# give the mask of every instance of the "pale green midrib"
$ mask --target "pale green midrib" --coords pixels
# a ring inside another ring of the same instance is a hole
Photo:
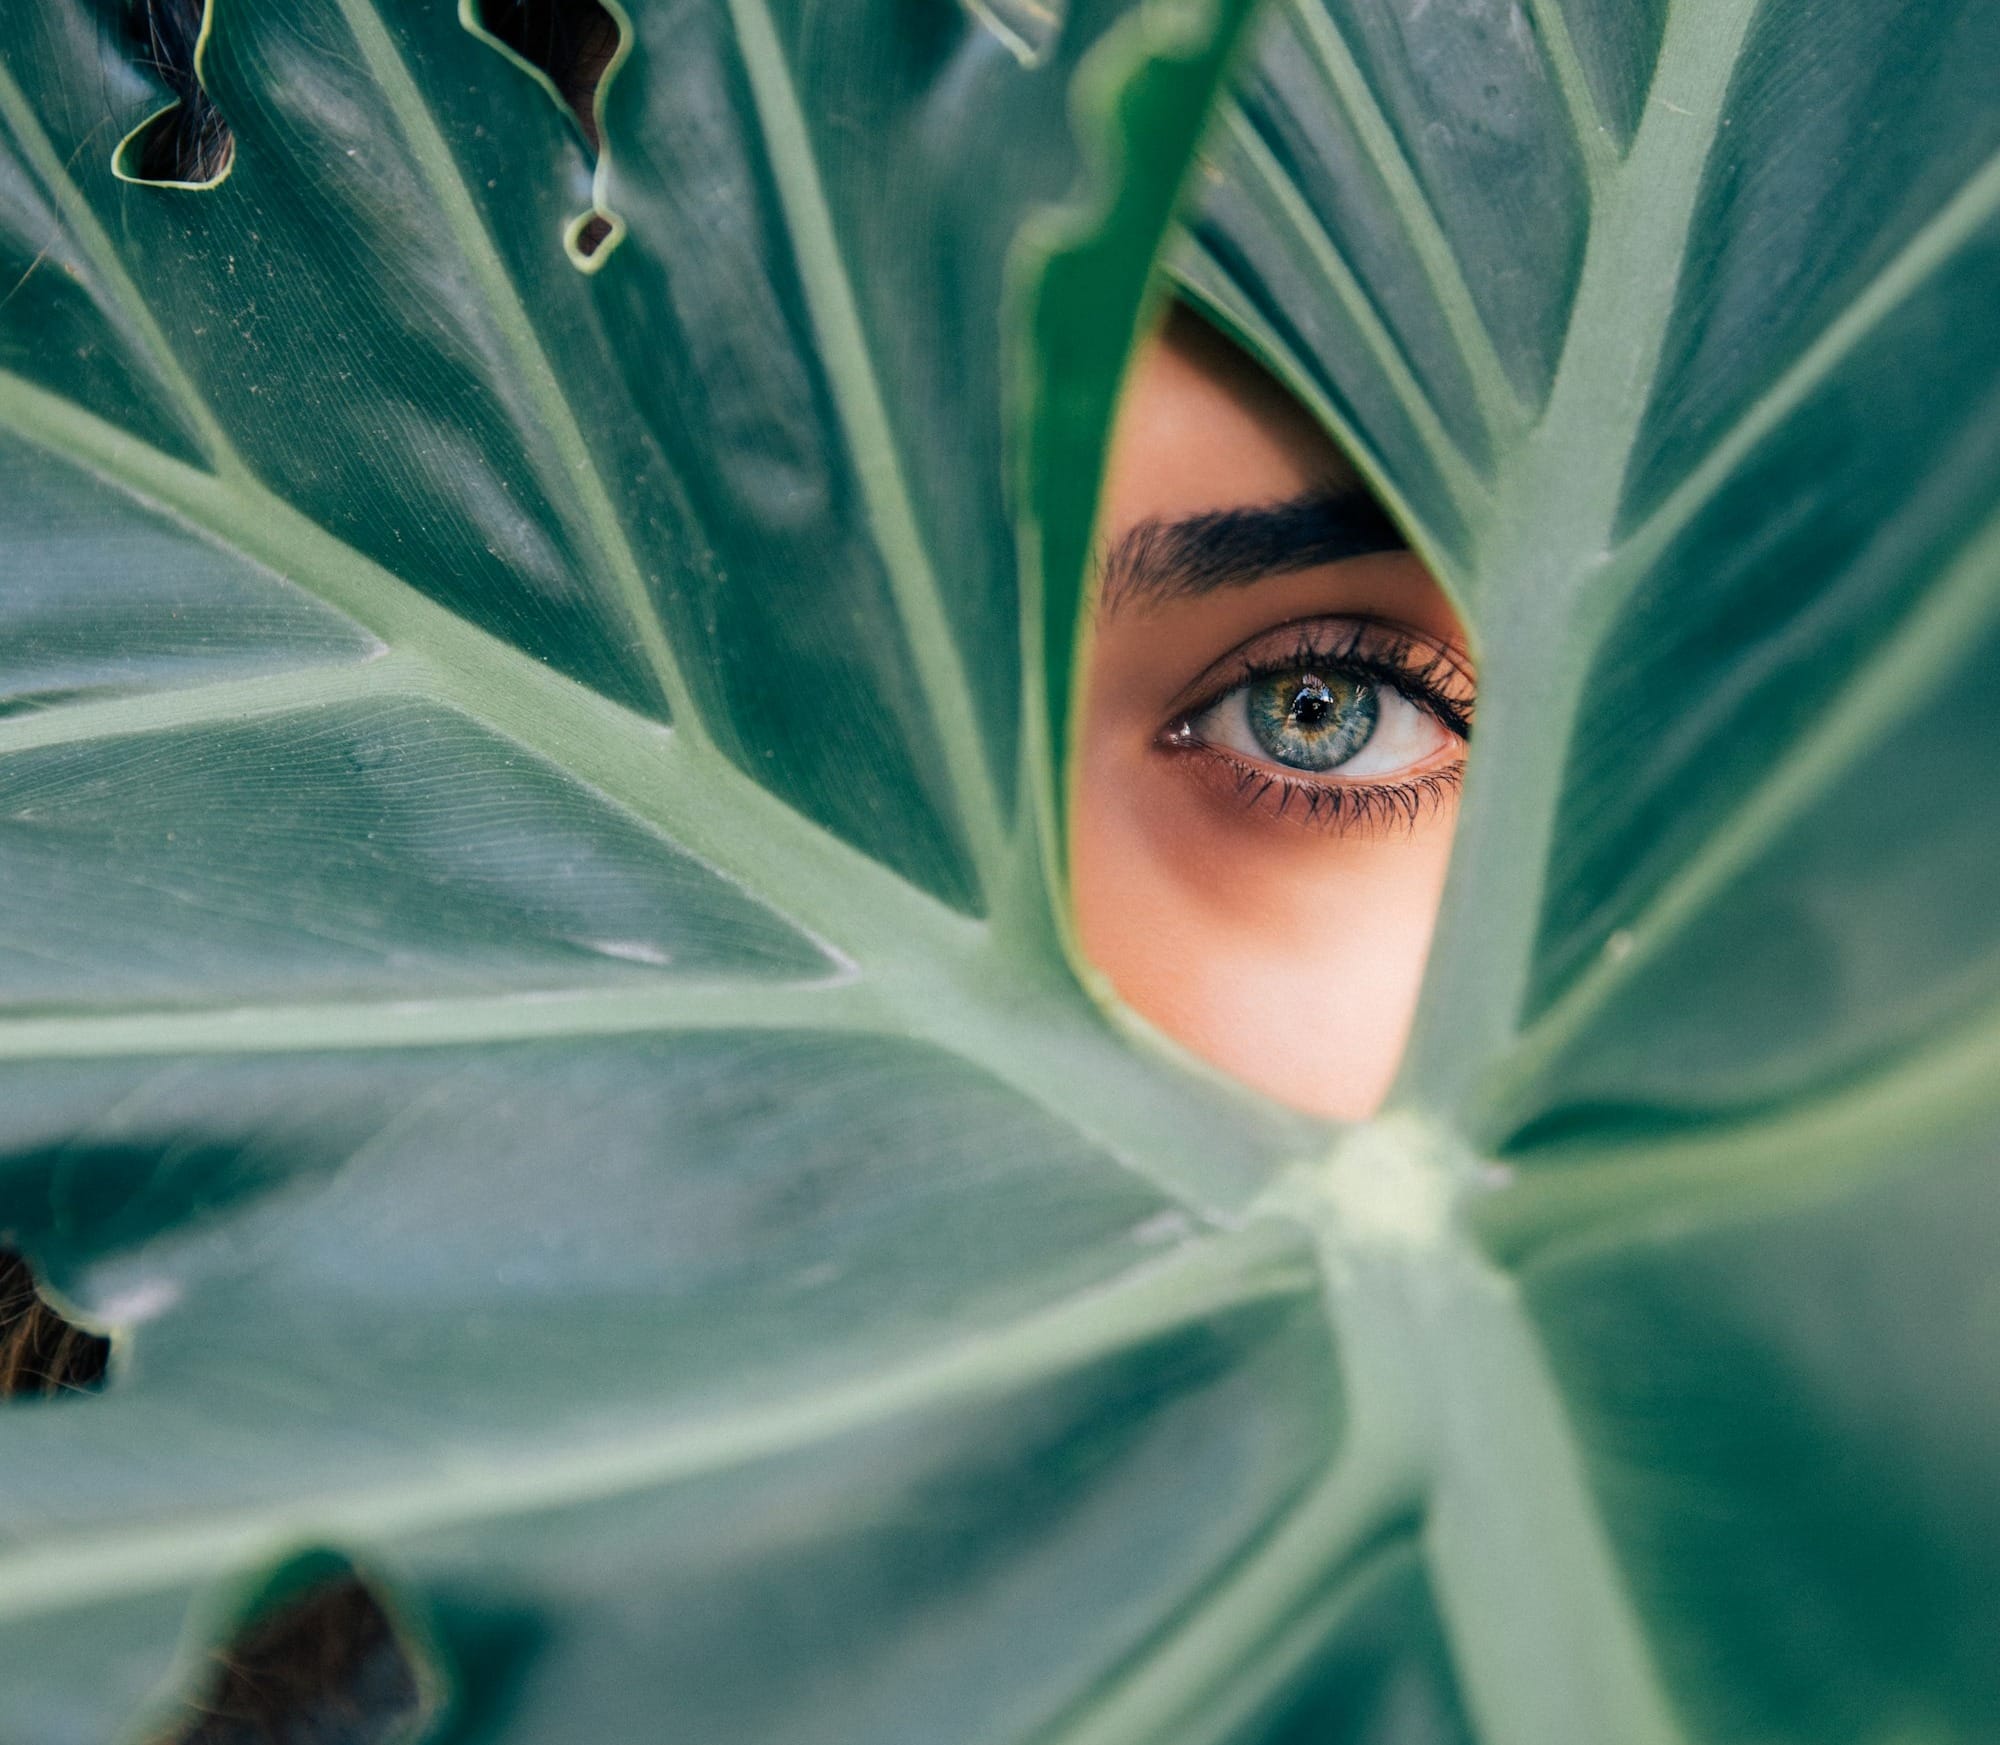
[[[1642,569],[1652,562],[1714,497],[1749,453],[1801,405],[1893,313],[1928,282],[1982,224],[2000,212],[2000,155],[1994,156],[1922,226],[1780,376],[1751,403],[1680,484],[1620,543],[1615,560],[1620,568]]]
[[[1615,171],[1620,158],[1611,131],[1599,109],[1582,66],[1560,0],[1525,0],[1527,12],[1555,78],[1593,197]]]
[[[339,0],[343,15],[402,132],[414,160],[491,313],[492,329],[509,351],[561,465],[558,476],[543,481],[558,502],[574,491],[581,529],[597,553],[677,726],[692,738],[708,734],[666,635],[642,570],[556,372],[444,138],[371,0]]]
[[[1682,1745],[1537,1339],[1509,1279],[1494,1269],[1465,1226],[1465,1210],[1481,1183],[1483,1168],[1448,1127],[1404,1114],[1346,1132],[1329,1155],[1288,1172],[1263,1196],[1262,1210],[1301,1226],[1316,1244],[1327,1319],[1337,1330],[1349,1436],[1373,1439],[1377,1464],[1398,1472],[1424,1512],[1426,1557],[1466,1697],[1484,1723],[1485,1745]],[[1508,1472],[1507,1459],[1526,1443],[1541,1447],[1528,1470]],[[1520,1657],[1540,1678],[1509,1677],[1525,1629],[1534,1646]],[[1521,1604],[1494,1606],[1495,1590],[1519,1592]],[[1546,1668],[1564,1669],[1552,1685]]]
[[[1240,109],[1231,104],[1224,125],[1290,226],[1307,244],[1314,262],[1356,325],[1375,360],[1392,385],[1436,468],[1456,511],[1469,521],[1489,499],[1489,490],[1449,434],[1366,292],[1343,260],[1315,214]]]
[[[1440,1306],[1434,1384],[1439,1395],[1438,1472],[1426,1521],[1426,1559],[1466,1702],[1484,1745],[1698,1745],[1666,1686],[1590,1476],[1590,1449],[1573,1426],[1540,1336],[1512,1278],[1496,1270],[1456,1223],[1446,1238],[1450,1252],[1430,1273],[1455,1272],[1463,1282]]]
[[[1086,1086],[988,1022],[1008,959],[992,927],[970,920],[847,844],[743,774],[718,751],[625,709],[447,611],[248,479],[230,483],[176,461],[48,392],[0,372],[0,417],[39,445],[234,548],[282,577],[310,576],[310,595],[339,610],[391,647],[360,684],[369,695],[404,696],[449,708],[503,736],[617,806],[670,846],[760,902],[839,962],[867,964],[870,994],[849,997],[856,1010],[872,998],[908,1039],[932,1043],[993,1076],[1100,1146],[1121,1167],[1183,1205],[1206,1205],[1198,1170],[1169,1132],[1145,1148],[1130,1143],[1128,1113],[1095,1105]],[[32,729],[46,741],[75,709],[105,729],[138,703],[94,703],[47,712]],[[1047,992],[1027,989],[1015,1024],[1048,1022]],[[156,705],[191,719],[218,701],[212,696]],[[269,685],[253,680],[256,707],[283,712]],[[314,682],[343,695],[353,681],[328,675]],[[86,1046],[88,1032],[70,1031],[72,1047]],[[1087,1038],[1121,1047],[1093,1027]]]
[[[997,1395],[1073,1371],[1217,1314],[1313,1289],[1310,1268],[1268,1225],[1244,1233],[1208,1237],[1059,1305],[890,1369],[770,1403],[620,1438],[614,1445],[457,1463],[417,1478],[291,1503],[220,1512],[193,1523],[158,1526],[124,1525],[104,1535],[63,1535],[31,1550],[0,1554],[0,1619],[50,1613],[135,1593],[212,1580],[301,1541],[360,1547],[392,1543],[427,1530],[572,1508],[759,1462],[969,1399]]]
[[[960,957],[968,924],[938,901],[786,805],[710,748],[631,712],[473,625],[406,584],[248,477],[225,480],[175,460],[58,396],[0,370],[0,425],[254,560],[430,670],[425,694],[491,727],[609,798],[666,840],[851,957],[883,945]]]
[[[1569,1163],[1523,1176],[1481,1213],[1480,1228],[1515,1268],[1567,1262],[1594,1253],[1621,1251],[1668,1213],[1677,1231],[1768,1215],[1772,1205],[1820,1201],[1928,1166],[1924,1143],[1962,1131],[1983,1152],[1990,1149],[1990,1120],[2000,1076],[2000,1005],[1987,1005],[1943,1034],[1931,1032],[1875,1069],[1816,1097],[1786,1099],[1782,1116],[1762,1111],[1717,1133],[1633,1146],[1597,1163]]]
[[[1721,135],[1727,90],[1756,6],[1740,0],[1730,8],[1677,6],[1669,14],[1650,102],[1623,162],[1600,188],[1566,336],[1542,422],[1502,469],[1495,535],[1481,547],[1489,600],[1533,602],[1510,617],[1482,621],[1482,656],[1553,676],[1537,706],[1484,717],[1418,1025],[1393,1096],[1440,1110],[1451,1128],[1480,1125],[1472,1105],[1488,1068],[1512,1043],[1525,1005],[1568,746],[1587,668],[1620,596],[1604,572],[1631,451],[1649,401],[1669,319],[1678,297],[1704,170]],[[1604,1745],[1603,1717],[1617,1717],[1625,1738],[1670,1743],[1682,1734],[1579,1457],[1535,1514],[1485,1520],[1481,1511],[1514,1506],[1461,1464],[1462,1507],[1433,1518],[1433,1558],[1459,1664],[1482,1681],[1480,1712],[1492,1745]],[[1511,1412],[1517,1441],[1575,1453],[1575,1439],[1531,1324],[1515,1304],[1510,1346],[1542,1376],[1520,1401],[1451,1401],[1459,1461],[1485,1459],[1464,1438],[1502,1436]],[[1563,1594],[1536,1609],[1494,1611],[1496,1562],[1523,1593],[1534,1593],[1535,1522],[1557,1521],[1566,1547]],[[1449,1247],[1468,1260],[1466,1301],[1509,1288],[1454,1226]],[[1580,1655],[1573,1694],[1510,1674],[1513,1665],[1566,1668]],[[1527,1472],[1522,1485],[1555,1484],[1555,1475]]]
[[[1728,9],[1676,7],[1669,16],[1650,103],[1625,159],[1599,195],[1559,365],[1542,421],[1503,466],[1498,500],[1480,556],[1484,600],[1501,602],[1480,621],[1482,661],[1545,675],[1533,708],[1503,709],[1497,699],[1482,715],[1458,829],[1459,843],[1479,846],[1454,856],[1416,1025],[1394,1093],[1428,1107],[1461,1110],[1512,1042],[1524,1014],[1565,760],[1592,657],[1631,581],[1606,571],[1631,450],[1647,408],[1683,268],[1705,166],[1721,132],[1728,85],[1757,0],[1736,0]]]
[[[0,62],[0,110],[62,214],[81,243],[102,283],[116,297],[150,355],[151,367],[204,446],[210,463],[227,476],[243,475],[247,470],[204,398],[187,373],[131,277],[110,237],[46,136],[32,105]]]
[[[1551,393],[1521,485],[1540,489],[1549,474],[1582,481],[1592,514],[1588,525],[1590,569],[1573,579],[1592,582],[1601,571],[1635,440],[1648,406],[1680,284],[1706,163],[1722,132],[1722,112],[1738,48],[1759,0],[1733,0],[1731,18],[1703,15],[1709,33],[1692,37],[1694,7],[1673,8],[1653,87],[1657,97],[1672,91],[1695,98],[1693,105],[1649,104],[1628,154],[1600,196]],[[1708,81],[1700,93],[1684,89],[1683,80]],[[1615,430],[1624,440],[1605,440]]]
[[[1349,1447],[1341,1460],[1294,1504],[1236,1564],[1212,1582],[1196,1605],[1136,1654],[1127,1668],[1082,1706],[1038,1734],[1038,1745],[1146,1745],[1163,1740],[1180,1741],[1234,1680],[1256,1676],[1275,1643],[1289,1647],[1290,1626],[1322,1613],[1330,1583],[1338,1592],[1344,1575],[1367,1565],[1365,1553],[1417,1506],[1407,1471],[1371,1459],[1371,1451]]]
[[[524,988],[460,996],[329,996],[319,1001],[78,1011],[0,1017],[0,1061],[43,1061],[221,1054],[308,1053],[464,1046],[478,1043],[695,1031],[789,1030],[908,1035],[908,1023],[865,983],[837,975],[821,980],[752,979],[674,980],[665,968],[643,986],[637,973],[625,986]]]
[[[1655,961],[1667,944],[1813,803],[1829,792],[1859,753],[1878,746],[1899,720],[1918,709],[1935,707],[1937,679],[1963,660],[1979,628],[2000,615],[1994,580],[2000,576],[2000,514],[1987,521],[1916,609],[1751,789],[1692,857],[1650,898],[1641,914],[1618,934],[1618,951],[1601,954],[1525,1031],[1491,1093],[1503,1129],[1513,1111],[1508,1106],[1618,992]]]
[[[938,737],[938,750],[964,841],[988,900],[1006,879],[1008,856],[1004,813],[985,750],[975,699],[900,463],[895,437],[819,173],[816,154],[775,26],[762,0],[729,0],[742,58],[765,144],[765,157],[792,235],[794,257],[833,401],[849,439],[854,468],[925,705]]]
[[[978,962],[947,964],[937,977],[868,976],[837,965],[821,978],[675,977],[668,965],[613,986],[549,985],[464,995],[331,993],[319,1000],[30,1011],[0,1017],[0,1063],[468,1047],[480,1043],[742,1031],[858,1035],[942,1051],[1017,1094],[1176,1207],[1201,1215],[1231,1202],[1208,1159],[1184,1138],[1148,1125],[1084,1071],[1054,1072],[1032,1045],[1034,1030],[1053,1019],[1045,1009],[1009,1015],[1003,1023],[966,1024],[964,1014],[990,995],[998,974],[981,976]],[[1089,1039],[1109,1050],[1119,1044],[1101,1033]]]
[[[409,657],[389,654],[341,663],[336,655],[323,665],[163,690],[85,700],[0,718],[0,759],[29,750],[110,740],[181,728],[235,724],[320,706],[408,691],[418,667]]]
[[[1319,3],[1312,0],[1296,9],[1315,59],[1339,98],[1371,162],[1383,178],[1448,331],[1456,342],[1487,434],[1497,447],[1528,423],[1528,410],[1507,374],[1491,334],[1479,312],[1458,259],[1420,181],[1337,25]]]

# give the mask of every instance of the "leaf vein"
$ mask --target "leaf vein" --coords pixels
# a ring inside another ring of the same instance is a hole
[[[794,238],[795,258],[832,394],[852,447],[854,468],[953,794],[961,830],[990,901],[1008,873],[1002,811],[974,709],[974,697],[898,455],[896,439],[820,175],[814,147],[778,34],[764,0],[729,0],[769,165]]]

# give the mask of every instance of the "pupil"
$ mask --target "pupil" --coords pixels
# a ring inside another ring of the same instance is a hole
[[[1290,715],[1300,725],[1307,728],[1318,728],[1324,724],[1333,711],[1333,700],[1331,692],[1317,677],[1309,675],[1303,679],[1291,706]]]
[[[1247,690],[1243,704],[1248,726],[1259,748],[1277,763],[1293,769],[1319,771],[1333,769],[1348,761],[1374,735],[1380,707],[1374,686],[1337,677],[1329,679],[1311,671],[1294,671],[1265,678]]]

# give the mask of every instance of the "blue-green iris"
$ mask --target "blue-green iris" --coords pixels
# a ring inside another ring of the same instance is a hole
[[[1376,729],[1379,707],[1376,687],[1363,682],[1305,672],[1291,672],[1258,679],[1248,687],[1246,710],[1251,730],[1259,746],[1275,761],[1302,770],[1325,771],[1350,760],[1367,742]]]

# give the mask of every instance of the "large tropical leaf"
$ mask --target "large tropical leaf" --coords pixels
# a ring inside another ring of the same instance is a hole
[[[387,1599],[456,1739],[1604,1741],[1983,1739],[2000,1729],[1995,1351],[1990,778],[1996,452],[1995,25],[1979,7],[1361,3],[1277,13],[1215,134],[1180,275],[1347,437],[1467,606],[1486,666],[1476,768],[1424,1023],[1392,1112],[1344,1135],[1263,1110],[1098,1017],[1061,961],[1044,872],[1097,441],[1142,284],[1229,22],[1176,6],[647,4],[606,93],[597,175],[544,87],[437,0],[215,1],[203,70],[236,139],[230,173],[201,191],[119,182],[112,148],[160,104],[104,10],[12,0],[0,92],[0,539],[0,1224],[118,1344],[108,1390],[0,1415],[0,1740],[98,1741],[166,1712],[273,1568],[314,1547],[357,1560]],[[586,259],[575,222],[596,204],[623,229]]]
[[[74,1308],[118,1335],[109,1390],[0,1416],[0,1739],[98,1742],[176,1706],[263,1567],[315,1546],[354,1558],[428,1644],[463,1738],[983,1738],[1046,1725],[1180,1613],[1313,1484],[1333,1444],[1328,1341],[1302,1240],[1219,1227],[1302,1128],[1131,1054],[1059,968],[1042,875],[1048,780],[1026,718],[1002,405],[1036,402],[1045,466],[1084,474],[1231,21],[1202,7],[1079,4],[1036,54],[949,8],[648,4],[606,89],[596,198],[625,235],[583,258],[573,224],[594,199],[580,141],[538,80],[441,4],[214,5],[202,72],[235,138],[230,172],[205,190],[119,181],[113,148],[160,103],[106,8],[22,2],[6,12],[0,638],[0,1222]],[[1053,258],[1086,284],[1097,373],[1042,403],[1031,357],[1001,344]]]
[[[1961,1],[1357,4],[1281,6],[1212,139],[1204,203],[1178,259],[1186,284],[1340,430],[1394,499],[1471,616],[1483,663],[1478,745],[1425,1015],[1395,1102],[1458,1168],[1459,1218],[1439,1216],[1401,1272],[1422,1303],[1468,1237],[1484,1245],[1504,1308],[1437,1311],[1421,1396],[1433,1421],[1426,1558],[1474,1722],[1491,1739],[1970,1740],[2000,1737],[2000,1527],[1991,1480],[2000,1451],[2000,1177],[2000,910],[1993,901],[2000,749],[2000,106],[2000,11]],[[1505,1326],[1533,1345],[1543,1399],[1509,1422],[1461,1367]]]

